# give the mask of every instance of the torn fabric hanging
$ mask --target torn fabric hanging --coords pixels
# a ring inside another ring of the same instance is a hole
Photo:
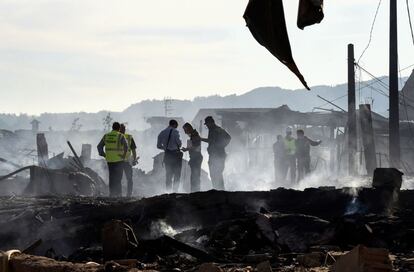
[[[323,6],[323,0],[300,0],[299,3],[298,13],[297,24],[298,28],[302,29],[302,30],[307,26],[314,25],[312,24],[320,23],[324,17]]]
[[[248,27],[254,37],[260,44],[266,48],[277,58],[291,70],[300,80],[306,89],[310,90],[303,76],[297,67],[293,59],[291,48],[287,31],[282,0],[250,0],[243,16],[246,21]]]

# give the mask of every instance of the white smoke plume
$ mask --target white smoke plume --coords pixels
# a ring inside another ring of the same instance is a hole
[[[151,222],[150,231],[151,235],[153,238],[157,238],[164,235],[173,236],[177,234],[179,232],[165,222],[165,220],[159,220],[157,221]]]

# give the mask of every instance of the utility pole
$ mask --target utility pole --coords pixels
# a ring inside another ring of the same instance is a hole
[[[400,164],[400,144],[399,121],[399,102],[398,79],[398,46],[397,23],[397,0],[390,0],[390,22],[389,45],[389,115],[389,148],[390,166],[392,167],[399,168]]]
[[[164,112],[166,117],[168,117],[173,110],[172,108],[172,104],[173,100],[169,97],[165,97],[164,100]]]
[[[354,62],[355,64],[354,53],[354,44],[348,44],[348,123],[347,121],[348,129],[348,171],[349,175],[356,175],[355,168],[355,155],[357,151],[357,141],[356,118],[356,110],[355,87],[355,69]]]

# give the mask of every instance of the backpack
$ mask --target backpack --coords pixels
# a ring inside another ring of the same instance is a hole
[[[222,128],[220,128],[220,133],[223,145],[223,147],[225,147],[230,143],[231,139],[231,137],[227,131]]]

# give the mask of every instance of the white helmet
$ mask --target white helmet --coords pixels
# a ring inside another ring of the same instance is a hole
[[[292,133],[293,131],[292,126],[291,128],[290,126],[286,128],[286,133]]]

